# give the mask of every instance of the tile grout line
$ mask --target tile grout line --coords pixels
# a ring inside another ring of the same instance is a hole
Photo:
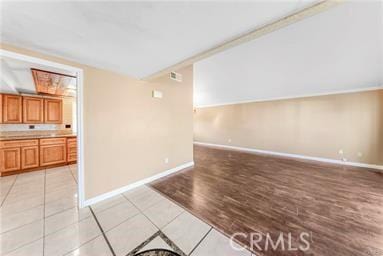
[[[158,230],[159,231],[154,234],[160,233],[156,236],[160,236],[162,240],[164,240],[166,244],[168,244],[172,249],[178,253],[181,253],[182,256],[186,256],[186,254],[172,241],[162,232],[161,228],[158,227],[144,212],[144,210],[142,210],[135,205],[128,197],[123,194],[120,194],[127,200],[135,207],[139,210],[139,212],[155,226]],[[169,224],[185,212],[184,210],[180,213],[165,225],[166,226]],[[161,202],[156,202],[158,203],[153,204],[153,206],[155,205]],[[146,209],[153,207],[151,206]],[[154,236],[153,240],[155,238]],[[163,238],[165,237],[166,239]]]
[[[127,199],[125,200],[128,200],[133,206],[137,208],[140,213],[151,223],[159,230],[161,230],[156,224],[152,222],[148,216],[146,216],[146,215],[143,210],[142,210],[135,205],[137,204],[135,204],[124,195],[122,194],[123,197]],[[154,204],[152,205],[155,206],[153,205],[158,204],[156,203]],[[151,207],[153,207],[151,206],[147,208],[147,209]]]
[[[91,207],[89,207],[90,210],[102,234],[111,252],[113,256],[117,256],[116,255],[114,251],[113,248],[110,243],[107,237],[96,216]]]
[[[159,201],[157,202],[143,210],[142,210],[135,205],[130,199],[123,194],[121,194],[122,196],[137,208],[140,212],[142,214],[156,227],[159,229],[157,230],[161,230],[161,228],[157,226],[154,222],[152,222],[148,216],[144,213],[144,210],[146,210],[150,208],[159,203],[161,202]],[[184,209],[180,207],[183,211],[176,216],[167,223],[166,224],[164,227],[171,223],[173,221],[177,218],[186,211]],[[167,199],[166,197],[165,199]]]
[[[77,179],[75,178],[70,167],[68,166],[69,171],[71,174],[71,175],[73,178],[76,184],[78,185]],[[77,166],[76,168],[76,172],[78,172]]]
[[[5,197],[4,198],[4,199],[1,203],[0,207],[2,207],[8,196],[13,188],[15,183],[16,183],[16,181],[19,176],[20,175],[17,175],[14,181],[8,191]]]
[[[44,197],[43,212],[43,246],[42,250],[43,252],[43,256],[45,255],[45,220],[46,222],[45,216],[46,218],[45,214],[46,198],[46,169],[44,169],[44,190],[43,188],[44,193]]]
[[[165,234],[160,230],[159,237],[160,235],[161,239],[165,241],[165,243],[169,245],[172,249],[174,251],[178,253],[182,256],[187,256],[187,254],[186,254]]]
[[[160,235],[160,231],[157,231],[143,242],[136,247],[127,254],[125,255],[128,256],[133,256],[139,251]]]
[[[211,225],[209,230],[201,239],[190,252],[188,255],[192,255],[192,254],[196,249],[205,239],[211,231],[212,229],[213,231],[213,226],[212,228]]]

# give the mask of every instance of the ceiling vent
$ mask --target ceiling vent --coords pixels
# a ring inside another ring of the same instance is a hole
[[[182,82],[182,74],[174,72],[171,72],[170,75],[170,79],[174,80],[178,82]]]

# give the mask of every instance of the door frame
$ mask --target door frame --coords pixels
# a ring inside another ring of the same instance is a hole
[[[15,52],[7,50],[0,49],[0,57],[6,57],[15,59],[34,63],[52,67],[66,70],[72,72],[76,73],[76,77],[77,87],[76,91],[77,93],[77,100],[76,104],[77,110],[77,161],[78,183],[78,203],[80,208],[85,207],[84,165],[84,140],[83,107],[83,96],[84,92],[83,88],[84,74],[83,69],[76,67],[52,61]]]

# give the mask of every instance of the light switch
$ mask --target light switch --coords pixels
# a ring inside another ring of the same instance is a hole
[[[155,98],[162,98],[163,96],[162,92],[161,91],[153,90],[152,93],[152,97]]]

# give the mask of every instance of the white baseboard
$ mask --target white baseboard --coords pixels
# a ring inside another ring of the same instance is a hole
[[[383,171],[383,166],[381,165],[377,165],[361,163],[353,162],[346,162],[344,161],[325,158],[317,157],[306,156],[297,154],[291,154],[287,153],[270,151],[266,150],[262,150],[250,148],[241,147],[225,145],[219,144],[207,143],[195,141],[194,144],[198,145],[207,146],[218,148],[222,148],[235,150],[253,153],[267,154],[286,157],[302,159],[307,160],[311,160],[323,162],[343,165],[361,167],[369,168],[378,170]]]
[[[133,189],[140,186],[151,182],[158,179],[179,171],[188,167],[194,166],[194,162],[192,161],[191,161],[173,168],[160,173],[155,175],[136,182],[109,192],[100,195],[89,199],[85,200],[83,207],[89,206],[96,203],[112,197],[122,193]]]

